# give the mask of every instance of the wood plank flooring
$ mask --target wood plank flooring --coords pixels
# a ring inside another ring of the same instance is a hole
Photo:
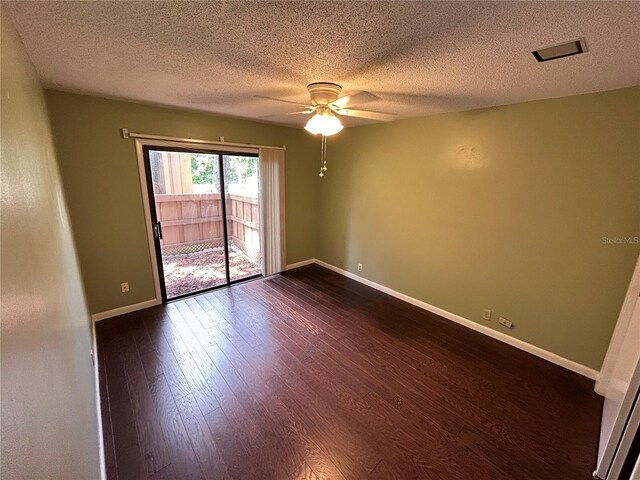
[[[320,479],[553,480],[589,479],[595,463],[602,400],[594,393],[592,381],[315,265],[97,323],[99,366],[106,463],[109,479]]]

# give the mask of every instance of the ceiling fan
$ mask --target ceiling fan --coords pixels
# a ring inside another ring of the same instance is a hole
[[[337,133],[343,129],[339,116],[347,116],[382,121],[388,121],[394,119],[397,114],[355,109],[350,106],[365,104],[380,98],[369,92],[363,91],[340,97],[342,87],[338,84],[327,82],[317,82],[307,85],[311,100],[311,105],[294,102],[271,97],[258,95],[257,97],[294,105],[305,108],[304,109],[275,115],[269,115],[261,118],[266,118],[284,115],[312,115],[304,128],[315,135],[329,136]]]

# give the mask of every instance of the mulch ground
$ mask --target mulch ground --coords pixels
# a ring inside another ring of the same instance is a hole
[[[226,283],[224,259],[224,250],[222,246],[193,253],[168,256],[163,256],[163,265],[167,295],[170,298],[209,288]],[[232,280],[256,275],[261,273],[261,266],[253,262],[234,246],[230,245],[229,253],[230,259],[230,274]]]

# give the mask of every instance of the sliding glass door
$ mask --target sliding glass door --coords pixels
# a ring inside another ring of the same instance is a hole
[[[262,256],[260,246],[260,215],[258,169],[258,157],[253,157],[230,155],[223,155],[223,178],[226,196],[227,234],[227,243],[229,247],[229,273],[231,282],[240,280],[260,274],[262,270]]]
[[[144,147],[144,150],[151,218],[154,233],[163,300],[173,299],[262,275],[262,257],[260,249],[260,206],[258,172],[258,157],[246,154],[224,154],[210,151],[160,147]]]

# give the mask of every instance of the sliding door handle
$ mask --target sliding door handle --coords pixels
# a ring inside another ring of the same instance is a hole
[[[154,234],[155,238],[162,239],[162,230],[161,223],[159,222],[155,222],[153,226]]]

